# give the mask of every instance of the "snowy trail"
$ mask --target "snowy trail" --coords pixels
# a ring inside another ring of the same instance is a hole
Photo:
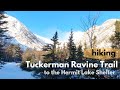
[[[32,76],[32,72],[23,71],[21,68],[20,70],[19,63],[15,63],[13,62],[11,63],[7,63],[4,65],[3,66],[1,70],[0,68],[0,79],[36,79]]]

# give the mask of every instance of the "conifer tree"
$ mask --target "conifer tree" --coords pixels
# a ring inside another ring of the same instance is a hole
[[[76,60],[76,46],[73,40],[73,31],[71,29],[71,31],[68,44],[69,56],[69,60]]]
[[[80,60],[82,60],[83,56],[82,46],[80,45],[79,44],[77,51],[77,58],[78,62]]]
[[[58,43],[58,34],[56,30],[55,34],[51,40],[53,41],[53,45],[52,56],[53,62],[56,58],[56,47]]]
[[[5,35],[5,32],[7,32],[6,28],[7,30],[7,27],[3,27],[3,25],[7,23],[7,21],[3,21],[4,18],[8,18],[5,16],[5,12],[4,11],[0,11],[0,60],[3,60],[4,58],[4,48],[6,40],[6,39],[10,39]]]
[[[45,59],[51,60],[50,59],[53,61],[55,61],[57,58],[56,52],[58,50],[56,48],[58,47],[56,47],[58,43],[58,34],[56,30],[55,34],[51,40],[53,41],[53,44],[47,44],[43,49],[43,51],[48,51],[49,53],[43,56],[45,56],[44,60]]]

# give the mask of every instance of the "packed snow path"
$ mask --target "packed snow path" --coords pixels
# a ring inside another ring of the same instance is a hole
[[[8,63],[4,64],[2,68],[0,70],[0,79],[34,79],[33,75],[32,77],[32,72],[23,71],[19,66],[19,63],[17,63],[11,62],[13,63]]]

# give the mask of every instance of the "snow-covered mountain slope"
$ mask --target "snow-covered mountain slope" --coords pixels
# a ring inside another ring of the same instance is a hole
[[[43,37],[39,35],[35,34],[37,37],[37,38],[42,39],[45,43],[46,44],[51,44],[52,42],[50,39]]]
[[[111,48],[111,43],[110,39],[111,37],[115,32],[115,23],[117,20],[120,21],[120,19],[108,19],[108,20],[104,22],[100,25],[98,26],[96,25],[94,30],[94,34],[93,37],[96,36],[96,48]],[[91,29],[90,29],[85,32],[77,31],[73,31],[73,38],[76,45],[77,46],[81,44],[83,47],[84,49],[85,47],[85,42],[87,44],[87,48],[90,48],[89,37],[87,33],[87,31],[90,35]],[[64,47],[63,46],[64,44],[67,45],[70,34],[70,32],[65,35],[67,36],[64,36],[66,40],[64,40],[60,41],[61,45],[58,46]]]
[[[7,15],[6,16],[8,17],[3,20],[8,21],[8,23],[3,25],[6,27],[8,27],[8,32],[6,32],[6,34],[14,38],[11,39],[11,42],[17,44],[21,44],[22,46],[38,50],[41,50],[43,46],[45,43],[44,41],[39,38],[36,37],[33,33],[29,31],[27,27],[14,17]]]
[[[114,33],[115,29],[115,24],[116,20],[119,20],[120,21],[119,19],[110,19],[106,21],[101,25],[100,26],[96,26],[94,32],[94,36],[96,36],[96,48],[111,48],[111,44],[110,39],[111,37],[115,32]],[[88,49],[90,47],[89,38],[87,32],[90,33],[90,30],[86,30],[88,31],[84,32],[83,36],[80,38],[80,41],[83,47],[84,47],[85,43],[86,42]]]
[[[21,47],[28,48],[26,47],[38,50],[41,50],[46,43],[52,43],[52,41],[51,40],[33,33],[29,31],[27,27],[14,17],[7,15],[6,16],[8,17],[4,19],[9,22],[5,25],[3,26],[8,27],[8,32],[6,34],[14,38],[11,39],[12,44],[13,43],[20,44],[23,46]],[[111,46],[110,38],[114,33],[115,29],[115,25],[114,25],[116,20],[120,20],[118,19],[110,19],[104,22],[104,23],[100,25],[95,27],[94,34],[96,37],[96,47],[99,48],[110,48]],[[74,40],[77,45],[77,47],[80,43],[83,47],[83,49],[86,41],[87,47],[90,47],[89,38],[87,34],[88,31],[90,34],[90,30],[85,31],[87,32],[72,32],[74,33],[73,37],[74,35]],[[61,40],[60,43],[62,43],[58,46],[63,47],[65,43],[66,46],[67,44],[70,32],[65,36],[62,37],[66,37],[67,36],[68,38],[64,38],[67,40]]]

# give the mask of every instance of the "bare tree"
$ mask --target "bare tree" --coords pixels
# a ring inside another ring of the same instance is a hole
[[[90,13],[90,11],[87,17],[84,17],[86,18],[81,20],[82,26],[81,28],[86,32],[89,38],[90,48],[93,48],[93,45],[94,41],[93,43],[94,35],[94,30],[95,32],[97,22],[100,14],[99,13],[99,12],[95,14],[97,15],[92,16]]]

